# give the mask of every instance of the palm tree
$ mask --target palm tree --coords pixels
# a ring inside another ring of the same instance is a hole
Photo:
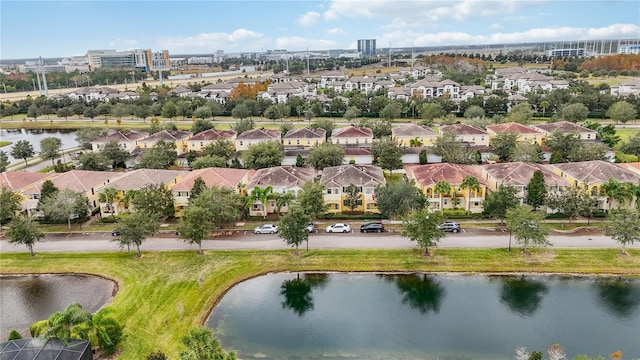
[[[30,327],[30,332],[32,337],[58,338],[65,343],[71,338],[78,338],[76,339],[88,338],[88,334],[92,323],[92,315],[88,312],[84,311],[79,303],[75,302],[67,307],[64,311],[55,313],[49,316],[48,320],[42,320],[35,323]]]
[[[105,188],[99,195],[99,201],[102,203],[107,203],[110,205],[111,215],[112,218],[115,218],[115,210],[114,203],[117,198],[118,194],[118,192],[115,188],[109,187],[110,188]]]
[[[261,188],[256,185],[252,190],[250,196],[251,203],[255,203],[257,201],[261,203],[263,208],[262,207],[263,218],[266,218],[267,214],[267,210],[268,200],[273,198],[276,196],[272,192],[273,189],[272,186],[266,186],[265,188]]]
[[[612,177],[610,177],[608,182],[602,185],[601,189],[607,196],[610,200],[611,204],[613,201],[617,202],[617,207],[618,209],[629,200],[633,199],[634,194],[633,189],[633,184],[629,183],[622,183],[618,181]]]
[[[410,139],[409,144],[410,147],[419,147],[423,145],[422,141],[418,138],[420,137],[416,137],[412,139]]]
[[[445,194],[449,194],[451,191],[451,185],[447,182],[444,180],[442,180],[437,183],[435,187],[435,191],[440,195],[440,210],[443,210],[443,199]]]
[[[295,194],[291,191],[287,191],[287,192],[283,194],[279,194],[276,198],[276,211],[280,216],[281,214],[281,208],[284,206],[288,206],[293,199],[295,199]]]
[[[479,182],[476,177],[469,175],[463,179],[463,180],[460,186],[463,189],[467,189],[467,193],[466,202],[467,203],[466,208],[467,212],[470,212],[470,202],[471,192],[473,191],[477,192],[481,190],[481,187]]]

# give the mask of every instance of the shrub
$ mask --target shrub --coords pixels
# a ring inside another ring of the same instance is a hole
[[[158,351],[150,353],[151,354],[147,355],[147,360],[167,360],[167,358],[165,354],[160,350],[158,350]]]
[[[23,338],[21,334],[16,330],[11,330],[8,337],[8,341],[21,339]]]

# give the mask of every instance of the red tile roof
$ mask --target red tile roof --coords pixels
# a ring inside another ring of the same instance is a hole
[[[244,177],[249,173],[249,170],[229,168],[205,168],[203,169],[194,170],[186,174],[182,180],[172,187],[172,191],[188,191],[192,189],[195,181],[199,176],[209,188],[213,186],[231,188],[235,190]]]
[[[335,129],[332,132],[331,137],[343,138],[364,137],[373,137],[372,129],[368,128],[352,126],[347,126],[347,127]]]
[[[543,172],[545,185],[560,186],[566,186],[571,185],[565,179],[557,175],[549,168],[539,164],[519,162],[513,162],[511,163],[503,163],[482,165],[482,168],[491,176],[496,180],[498,184],[520,186],[527,185],[533,176],[534,173],[537,169]]]
[[[440,126],[440,133],[448,132],[452,132],[458,135],[484,135],[489,134],[485,130],[479,127],[472,125],[460,123],[461,124],[456,124],[444,126]]]
[[[438,164],[431,164],[415,166],[407,169],[408,175],[412,175],[416,180],[417,183],[422,186],[429,186],[435,184],[443,180],[451,184],[461,184],[463,180],[466,176],[473,176],[477,178],[479,183],[486,186],[487,182],[482,178],[480,165],[465,165],[445,163],[440,163]]]
[[[3,187],[15,192],[20,190],[30,185],[34,184],[47,178],[52,176],[52,174],[47,174],[35,172],[18,171],[16,172],[4,172],[0,174],[0,188],[4,188]]]
[[[236,132],[232,130],[224,130],[208,129],[193,136],[188,139],[188,141],[192,141],[215,140],[227,140],[233,138],[236,134]]]
[[[542,132],[522,124],[514,122],[500,124],[492,125],[488,125],[486,130],[490,130],[497,134],[506,133],[529,134],[542,134]]]

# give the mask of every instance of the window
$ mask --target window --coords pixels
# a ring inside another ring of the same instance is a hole
[[[372,188],[365,188],[364,190],[365,194],[369,195],[374,193],[374,189]]]
[[[241,147],[243,145],[243,141],[241,141],[239,143]]]
[[[477,201],[474,202],[474,207],[478,207],[479,206],[479,202]]]
[[[357,206],[362,206],[362,200],[358,199],[356,202]],[[348,207],[348,204],[347,200],[343,200],[343,206]]]
[[[203,146],[203,142],[201,140],[200,144],[201,148]]]
[[[288,140],[288,145],[291,145],[291,140]]]

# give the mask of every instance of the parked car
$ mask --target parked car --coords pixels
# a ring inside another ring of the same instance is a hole
[[[112,236],[120,236],[121,234],[121,233],[118,229],[114,229],[112,232]]]
[[[361,225],[360,230],[361,233],[376,232],[380,233],[384,231],[384,227],[383,223],[379,222],[371,222]]]
[[[254,234],[273,234],[278,232],[278,228],[277,225],[273,224],[264,224],[259,226],[254,229]]]
[[[325,232],[330,233],[336,233],[338,232],[347,233],[351,231],[350,225],[342,223],[336,223],[326,227]]]
[[[460,231],[461,229],[460,224],[454,221],[448,220],[438,226],[440,229],[446,232],[451,232],[456,233]]]
[[[306,229],[309,233],[313,233],[315,229],[315,224],[314,224],[311,222],[309,222],[306,227]]]

